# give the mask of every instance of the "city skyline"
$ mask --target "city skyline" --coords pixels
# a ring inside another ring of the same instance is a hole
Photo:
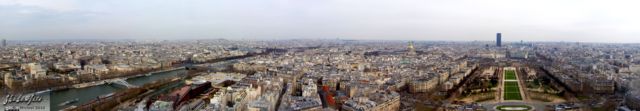
[[[631,14],[633,10],[640,10],[632,5],[635,1],[613,1],[604,3],[596,1],[507,1],[502,0],[476,1],[414,1],[410,0],[398,1],[309,1],[198,1],[87,1],[67,0],[59,1],[37,0],[3,0],[0,4],[0,15],[5,15],[0,23],[0,37],[10,40],[39,40],[76,39],[157,39],[161,40],[190,39],[229,39],[252,40],[291,39],[332,39],[336,38],[362,40],[415,40],[438,41],[491,41],[493,33],[500,32],[508,34],[503,41],[551,41],[625,43],[637,43],[639,30],[632,27],[640,24],[636,21],[640,16]]]
[[[78,110],[144,110],[196,108],[202,110],[221,110],[230,109],[249,110],[314,111],[318,109],[353,111],[357,109],[368,111],[381,111],[443,109],[509,110],[514,108],[533,111],[540,111],[557,109],[584,110],[599,108],[607,110],[620,109],[639,109],[640,97],[639,79],[640,69],[639,44],[541,43],[506,43],[501,47],[493,42],[435,42],[389,41],[319,40],[284,40],[262,41],[216,39],[212,40],[191,40],[89,41],[55,41],[13,42],[7,47],[0,47],[0,73],[5,77],[0,82],[0,95],[33,93],[49,100],[32,106],[42,106],[43,110],[73,109]],[[600,101],[603,105],[588,105],[591,101]],[[24,105],[12,101],[8,106]],[[203,107],[192,103],[203,103],[208,106]],[[237,97],[243,99],[224,99]]]

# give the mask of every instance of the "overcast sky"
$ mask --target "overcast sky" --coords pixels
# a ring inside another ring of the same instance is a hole
[[[0,0],[0,38],[19,40],[62,39],[192,39],[215,38],[240,39],[285,39],[304,38],[315,39],[319,38],[332,39],[417,40],[440,40],[465,41],[480,40],[485,41],[494,40],[496,32],[503,32],[503,41],[569,41],[592,42],[629,42],[640,43],[640,1],[602,0]]]

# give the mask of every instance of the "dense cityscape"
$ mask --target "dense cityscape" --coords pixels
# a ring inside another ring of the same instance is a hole
[[[485,38],[495,38],[495,41],[423,41],[377,40],[308,39],[272,40],[238,40],[216,39],[192,40],[60,40],[46,41],[2,40],[0,51],[0,81],[1,95],[21,94],[50,95],[49,110],[92,111],[290,111],[464,111],[475,110],[524,111],[532,110],[541,111],[553,110],[560,111],[632,111],[640,108],[640,44],[569,42],[502,41],[507,36],[497,35],[484,35]]]
[[[0,111],[640,111],[640,28],[639,1],[628,0],[369,0],[0,0]]]

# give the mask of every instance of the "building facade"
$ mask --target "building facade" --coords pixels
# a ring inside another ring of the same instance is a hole
[[[496,36],[496,46],[501,47],[502,46],[501,41],[501,33],[497,33]]]

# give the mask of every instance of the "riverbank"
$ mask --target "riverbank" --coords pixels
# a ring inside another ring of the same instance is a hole
[[[52,106],[52,110],[57,111],[64,108],[74,106],[79,106],[90,102],[100,97],[125,90],[130,89],[106,84],[101,84],[103,85],[91,86],[83,88],[69,88],[65,90],[59,90],[51,92],[51,104],[59,104],[69,100],[73,100],[77,98],[81,100],[72,104],[67,105],[63,106]],[[165,72],[156,73],[152,75],[146,76],[142,76],[130,78],[125,80],[129,84],[137,86],[143,86],[147,84],[153,83],[155,81],[162,80],[168,78],[173,78],[177,77],[180,78],[186,75],[187,70],[183,69],[178,69],[176,70],[172,70]]]
[[[126,90],[116,92],[111,96],[103,98],[97,98],[89,102],[76,107],[72,109],[69,110],[73,111],[90,111],[107,110],[107,111],[116,106],[122,101],[126,101],[130,99],[134,98],[141,94],[146,93],[151,90],[154,89],[171,84],[177,83],[181,81],[181,79],[180,79],[176,77],[172,78],[168,78],[160,80],[155,81],[151,83],[145,85],[139,88],[126,89]]]
[[[179,83],[184,80],[201,74],[206,70],[189,70],[186,75],[181,76],[172,78],[156,80],[151,83],[146,84],[139,88],[135,88],[127,89],[115,92],[117,95],[113,96],[110,98],[97,98],[88,103],[82,105],[75,108],[71,109],[71,111],[75,111],[98,110],[110,110],[119,104],[125,102],[135,100],[140,96],[148,93],[152,93],[158,89],[159,89]]]
[[[104,100],[96,98],[102,95],[109,94],[116,92],[125,92],[132,89],[139,89],[137,88],[125,89],[113,87],[113,86],[103,84],[103,85],[92,86],[84,88],[67,88],[70,90],[57,91],[52,94],[53,98],[52,103],[68,101],[76,98],[80,98],[80,101],[68,106],[51,108],[54,110],[58,110],[75,105],[76,106],[81,106],[84,104],[89,104],[95,100]],[[125,81],[131,84],[138,86],[146,86],[144,85],[155,83],[154,81],[161,80],[167,78],[175,78],[173,77],[183,78],[195,76],[196,72],[205,72],[207,68],[205,67],[200,67],[194,66],[198,64],[180,64],[181,67],[176,67],[181,71],[176,71],[168,70],[169,72],[166,72],[167,70],[163,70],[159,71],[144,73],[138,73],[132,76],[127,76],[130,78]],[[268,52],[264,52],[266,53],[252,54],[248,56],[244,56],[222,59],[223,60],[208,61],[212,63],[217,63],[227,61],[239,59],[243,59],[248,57],[252,57],[257,55],[268,54]],[[149,91],[156,92],[156,87],[151,89],[144,89]],[[118,99],[119,103],[123,100],[129,100],[127,99]],[[230,64],[226,64],[223,66],[227,66]],[[156,73],[163,73],[161,74],[154,74]],[[75,107],[77,108],[81,108],[83,107]],[[185,70],[187,73],[185,74]],[[135,97],[132,98],[135,99]]]
[[[183,69],[185,69],[185,67],[176,67],[174,68],[166,69],[158,71],[152,72],[150,72],[146,74],[140,74],[128,76],[124,77],[107,79],[96,81],[87,82],[75,84],[69,86],[65,86],[55,87],[47,90],[57,91],[61,90],[65,90],[73,88],[83,88],[95,86],[101,85],[103,84],[107,81],[111,81],[124,78],[126,80],[131,78],[135,78],[143,76],[150,76],[147,74],[153,74],[166,72],[178,70]],[[40,90],[43,91],[45,90]],[[36,92],[38,92],[37,90]]]

